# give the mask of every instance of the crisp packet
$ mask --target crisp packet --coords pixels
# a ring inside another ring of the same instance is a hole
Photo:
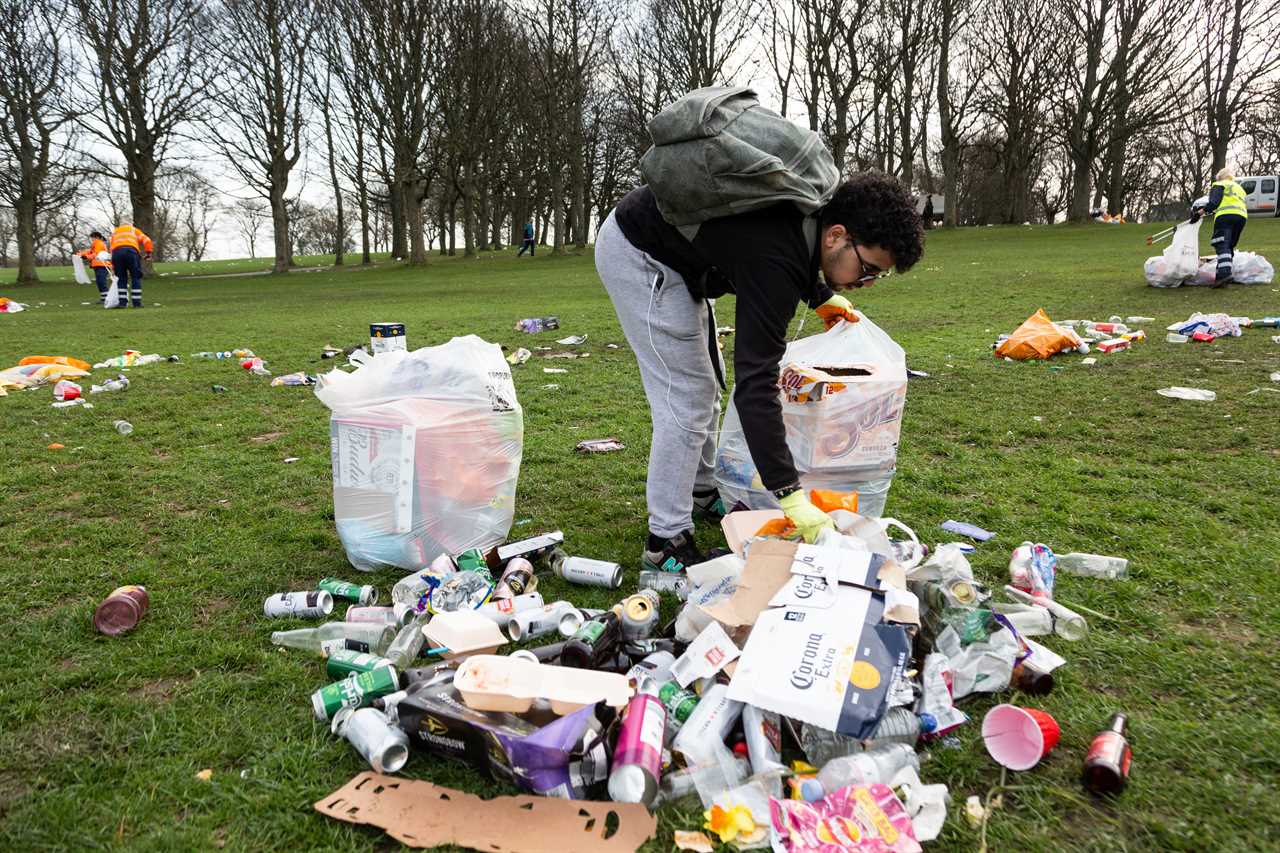
[[[791,853],[843,853],[850,850],[859,853],[918,853],[923,849],[915,837],[911,819],[890,787],[882,783],[867,786],[853,785],[840,789],[813,803],[796,800],[770,799],[770,833],[773,850]]]

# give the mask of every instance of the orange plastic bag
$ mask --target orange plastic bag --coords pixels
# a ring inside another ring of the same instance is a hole
[[[24,366],[36,364],[59,364],[72,366],[85,371],[92,371],[92,365],[79,359],[67,356],[31,356],[22,358],[19,362],[19,366]]]
[[[853,513],[857,513],[858,497],[858,492],[843,492],[825,489],[814,489],[809,492],[810,500],[818,509],[828,513],[834,510],[841,509]]]
[[[1073,334],[1065,332],[1053,324],[1041,307],[1019,326],[995,351],[995,355],[1002,358],[1007,357],[1017,360],[1046,359],[1061,351],[1078,347],[1082,341]]]

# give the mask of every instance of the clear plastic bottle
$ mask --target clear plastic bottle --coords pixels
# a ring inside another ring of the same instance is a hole
[[[127,390],[129,386],[128,378],[121,373],[115,379],[109,380],[102,385],[92,385],[89,393],[94,394],[115,391]]]
[[[1058,568],[1072,575],[1108,579],[1124,579],[1128,577],[1128,560],[1123,558],[1075,552],[1071,552],[1057,557]]]
[[[888,743],[864,752],[834,758],[823,766],[814,780],[807,780],[801,788],[805,798],[812,801],[850,785],[888,784],[897,772],[908,765],[919,770],[919,760],[913,746],[903,743]]]
[[[394,626],[371,623],[345,622],[328,622],[316,627],[274,632],[271,636],[271,642],[276,645],[323,653],[332,648],[353,647],[357,650],[385,656],[386,650],[396,636]]]
[[[426,613],[419,613],[407,622],[395,635],[386,650],[384,656],[393,662],[397,669],[402,670],[408,668],[417,657],[425,643],[425,636],[421,629],[428,623],[430,616]]]

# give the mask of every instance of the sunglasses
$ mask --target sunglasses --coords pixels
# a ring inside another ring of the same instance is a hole
[[[859,262],[862,273],[856,280],[859,284],[867,283],[890,276],[892,270],[882,270],[876,265],[867,263],[863,258],[858,250],[857,245],[850,237],[849,242]]]

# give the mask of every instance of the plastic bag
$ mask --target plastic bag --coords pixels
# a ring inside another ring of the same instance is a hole
[[[866,517],[880,516],[894,471],[907,385],[904,350],[864,315],[860,323],[840,322],[829,331],[790,343],[780,364],[780,396],[788,444],[803,488],[858,492],[858,512]],[[750,453],[732,395],[721,431],[715,471],[718,486],[728,506],[741,503],[752,509],[777,508],[777,500],[763,486]]]
[[[331,409],[331,446],[336,526],[352,566],[368,572],[387,565],[410,571],[425,569],[440,553],[456,554],[471,548],[487,549],[504,541],[513,521],[515,493],[523,447],[523,421],[510,373],[499,347],[469,335],[435,347],[352,357],[357,369],[350,373],[335,370],[318,378],[315,395]]]
[[[1263,256],[1249,251],[1238,251],[1233,256],[1231,282],[1242,284],[1270,284],[1274,277],[1274,266]],[[1201,263],[1196,275],[1188,284],[1207,286],[1216,284],[1217,264],[1216,258],[1210,258]]]
[[[1079,348],[1082,342],[1073,332],[1068,332],[1052,323],[1041,307],[1017,328],[995,351],[995,355],[1002,358],[1007,357],[1017,360],[1046,359],[1059,352]]]
[[[1144,272],[1148,285],[1155,287],[1177,287],[1196,276],[1199,264],[1198,255],[1200,220],[1193,223],[1184,222],[1178,225],[1170,242],[1161,255],[1149,258],[1144,265]]]

